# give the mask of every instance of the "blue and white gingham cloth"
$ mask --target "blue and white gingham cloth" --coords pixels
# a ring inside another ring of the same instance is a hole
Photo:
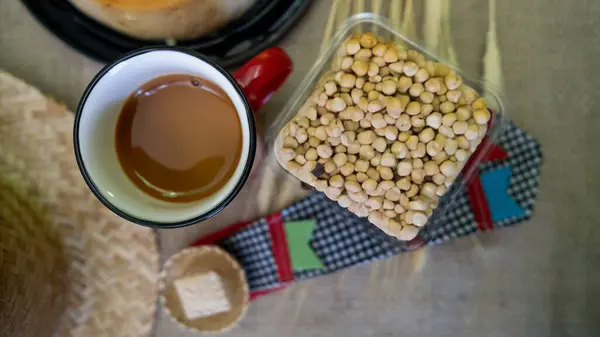
[[[371,224],[364,218],[359,218],[329,199],[323,193],[314,193],[306,198],[282,210],[281,214],[284,222],[307,219],[315,219],[317,225],[312,235],[310,243],[315,253],[326,267],[322,269],[294,271],[294,280],[302,280],[326,274],[357,265],[389,257],[411,249],[407,243],[389,236]],[[506,121],[506,127],[495,143],[508,153],[508,159],[499,161],[485,162],[479,165],[479,174],[502,167],[510,166],[513,172],[508,189],[508,193],[526,213],[522,216],[494,223],[494,227],[506,227],[529,219],[533,211],[538,187],[542,157],[540,146],[534,139],[510,121]],[[236,257],[245,270],[251,291],[266,290],[280,286],[267,223],[262,218],[220,243],[222,247]],[[443,207],[449,201],[442,198],[439,208],[435,211],[427,225],[421,230],[419,237],[429,245],[437,244],[451,239],[475,233],[479,230],[469,202],[466,188],[461,186],[456,193],[451,207]]]

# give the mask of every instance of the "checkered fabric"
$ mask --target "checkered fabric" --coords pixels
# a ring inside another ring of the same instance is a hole
[[[221,247],[232,255],[243,267],[251,289],[267,289],[279,283],[279,279],[277,273],[277,268],[271,248],[271,243],[268,225],[264,219],[260,219],[241,231],[219,243]]]
[[[390,237],[371,224],[364,218],[359,218],[329,199],[321,193],[315,193],[280,212],[284,222],[306,219],[315,219],[317,224],[311,238],[310,245],[326,268],[316,270],[294,271],[294,280],[301,280],[333,272],[353,266],[389,257],[410,249],[407,243]],[[478,168],[480,173],[510,165],[512,172],[507,193],[526,211],[524,216],[504,220],[494,224],[494,227],[505,227],[528,219],[533,212],[538,186],[542,156],[539,144],[532,138],[508,120],[503,132],[495,142],[508,153],[509,159],[482,163]],[[223,248],[232,253],[244,267],[252,291],[266,290],[280,286],[267,225],[264,219],[255,222],[226,240],[222,244]],[[421,231],[419,236],[426,244],[433,245],[455,238],[475,233],[479,230],[470,204],[466,187],[454,183],[453,188],[456,193],[449,193],[440,202],[440,206],[434,213],[428,224]]]
[[[316,227],[313,233],[310,243],[314,252],[325,266],[325,269],[298,271],[294,271],[294,278],[298,280],[310,278],[342,269],[362,263],[367,263],[374,260],[392,256],[402,251],[404,245],[399,245],[400,241],[390,237],[364,219],[356,216],[329,199],[323,193],[315,193],[307,198],[281,211],[284,222],[292,221],[310,218],[316,220]]]

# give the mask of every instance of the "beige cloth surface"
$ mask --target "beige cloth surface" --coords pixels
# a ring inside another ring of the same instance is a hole
[[[600,331],[600,162],[597,147],[600,142],[600,1],[590,0],[573,2],[553,0],[499,0],[498,5],[498,26],[510,118],[540,141],[545,157],[536,212],[531,221],[513,228],[466,238],[302,283],[279,294],[263,298],[251,304],[247,319],[227,336],[556,336],[598,336]],[[36,23],[17,0],[0,0],[0,66],[25,80],[74,109],[87,83],[102,66],[71,49]],[[316,58],[331,0],[315,0],[315,6],[302,22],[281,44],[295,61],[295,71],[286,85],[263,110],[270,120],[276,115]],[[487,18],[487,0],[453,0],[452,23],[455,47],[461,67],[473,74],[481,73]],[[258,216],[248,201],[256,199],[256,182],[248,185],[237,200],[222,213],[210,221],[190,228],[160,232],[165,258],[188,244],[197,235],[245,218]],[[158,322],[157,336],[189,336],[165,319]]]

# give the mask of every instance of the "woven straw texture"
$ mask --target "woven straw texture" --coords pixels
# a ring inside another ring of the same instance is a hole
[[[241,266],[227,252],[216,246],[202,246],[185,249],[174,255],[164,264],[160,279],[161,297],[161,301],[163,308],[169,317],[183,329],[197,333],[223,333],[235,327],[246,314],[249,303],[249,287]],[[214,271],[223,279],[227,296],[231,305],[230,311],[203,318],[199,318],[192,320],[187,320],[184,313],[173,285],[175,280]]]
[[[67,290],[66,274],[67,265],[62,244],[57,234],[46,224],[44,211],[38,205],[30,204],[24,197],[26,191],[19,191],[19,186],[11,186],[0,175],[0,337],[37,337],[47,336],[47,332],[56,330],[60,316],[65,310],[65,294]]]
[[[72,144],[73,116],[66,108],[45,97],[38,90],[0,70],[0,175],[3,181],[21,192],[25,201],[40,208],[30,211],[31,221],[37,213],[41,221],[58,235],[63,243],[67,266],[65,281],[68,291],[63,295],[68,305],[60,320],[57,335],[66,337],[117,336],[149,336],[153,327],[158,287],[158,251],[154,230],[125,222],[103,207],[91,194],[81,177],[74,159]],[[11,312],[7,315],[3,306],[0,315],[4,315],[16,323],[6,322],[10,325],[18,324],[27,317],[23,313]],[[29,244],[28,233],[23,233],[20,240]],[[21,265],[17,272],[27,272],[29,267]],[[13,303],[11,308],[28,305]],[[17,336],[30,336],[22,332],[17,332]],[[50,326],[46,326],[46,336],[52,336],[48,332]],[[0,243],[7,239],[2,234]],[[27,297],[40,295],[32,293]]]

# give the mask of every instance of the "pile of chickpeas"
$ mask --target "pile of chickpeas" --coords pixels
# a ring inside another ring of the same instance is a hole
[[[440,200],[487,132],[487,125],[491,117],[486,102],[476,91],[462,83],[462,78],[446,65],[428,60],[419,52],[385,40],[371,33],[352,35],[339,49],[333,63],[332,71],[323,75],[313,93],[294,119],[283,128],[279,136],[278,159],[289,172],[360,217],[364,217],[385,232],[402,240],[412,240],[427,222]]]

